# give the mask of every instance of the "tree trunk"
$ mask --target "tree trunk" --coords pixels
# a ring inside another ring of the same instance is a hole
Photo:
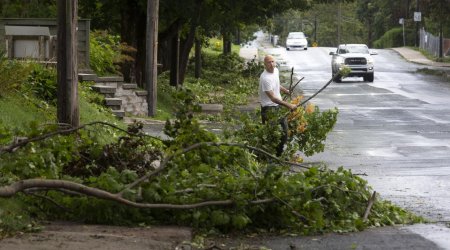
[[[180,56],[180,84],[182,85],[185,79],[185,75],[187,71],[187,68],[189,59],[189,55],[194,43],[195,34],[196,24],[191,24],[191,28],[187,38],[183,40],[181,53]]]
[[[231,53],[231,47],[232,43],[231,41],[231,37],[229,33],[226,34],[228,35],[224,35],[223,44],[223,51],[224,55],[230,55]]]
[[[241,32],[239,27],[236,32],[236,44],[241,44]]]
[[[58,85],[57,102],[57,116],[59,123],[69,124],[73,127],[77,127],[79,124],[78,86],[77,49],[77,39],[76,31],[78,14],[77,16],[77,8],[78,0],[61,0],[57,2],[58,19],[57,44],[57,81]]]
[[[193,46],[195,38],[196,32],[200,17],[200,12],[202,4],[203,1],[197,1],[196,6],[196,10],[194,15],[192,15],[196,18],[192,20],[190,30],[188,35],[186,39],[183,41],[182,46],[180,57],[180,84],[183,84],[185,77],[186,72],[189,58],[189,54]]]
[[[171,60],[170,66],[171,64],[170,73],[170,85],[173,86],[178,87],[179,83],[179,75],[180,65],[179,61],[180,57],[180,43],[179,30],[174,37],[171,39],[170,62]]]
[[[198,37],[195,41],[195,78],[200,78],[201,76],[202,63],[201,52],[201,41]]]
[[[158,40],[159,44],[159,48],[158,54],[159,60],[162,64],[162,66],[161,70],[164,71],[171,70],[172,67],[171,62],[172,48],[171,43],[174,36],[179,35],[179,31],[181,27],[181,20],[177,19],[172,23],[169,26],[166,30],[160,32]]]
[[[137,3],[135,0],[127,0],[120,9],[121,13],[121,42],[125,43],[129,46],[136,48],[137,47],[136,40],[136,31],[129,27],[137,27],[137,18],[139,14]],[[124,78],[124,82],[132,82],[136,80],[134,69],[134,62],[125,62],[121,64],[121,72]],[[127,54],[135,59],[136,54]]]
[[[144,73],[146,57],[146,21],[146,15],[140,13],[137,19],[137,24],[135,25],[136,35],[136,47],[137,51],[135,65],[135,72],[136,82],[140,87],[144,88]]]

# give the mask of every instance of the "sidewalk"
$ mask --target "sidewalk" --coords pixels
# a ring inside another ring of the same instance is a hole
[[[448,67],[450,70],[450,63],[436,62],[432,61],[427,58],[421,53],[418,51],[411,49],[407,47],[399,47],[397,48],[391,48],[398,53],[404,58],[409,61],[412,62],[419,64],[431,66],[436,67]]]

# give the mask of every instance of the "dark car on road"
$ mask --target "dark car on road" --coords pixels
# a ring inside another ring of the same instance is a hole
[[[336,51],[328,53],[332,56],[332,74],[333,76],[339,72],[343,67],[348,67],[352,71],[345,77],[363,77],[364,81],[370,82],[374,82],[374,61],[371,55],[376,55],[377,53],[370,51],[366,44],[340,44],[336,49]],[[342,82],[342,77],[340,76],[335,77],[335,82]]]

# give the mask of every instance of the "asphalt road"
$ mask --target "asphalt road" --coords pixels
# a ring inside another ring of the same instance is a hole
[[[382,197],[389,200],[434,222],[434,224],[410,227],[411,231],[426,237],[446,249],[450,249],[450,231],[448,227],[450,218],[450,83],[439,77],[417,73],[416,70],[425,66],[408,62],[393,50],[375,50],[379,53],[375,57],[375,79],[373,83],[363,82],[362,78],[345,78],[342,83],[333,83],[311,101],[322,109],[337,107],[339,112],[337,125],[327,139],[325,152],[306,158],[306,162],[323,162],[334,168],[341,166],[352,169],[352,173],[361,174]],[[331,69],[329,52],[333,48],[310,48],[306,51],[286,51],[282,48],[266,48],[266,53],[275,54],[281,63],[280,68],[288,72],[293,66],[295,77],[304,77],[299,87],[305,96],[310,96],[322,87],[331,77]]]

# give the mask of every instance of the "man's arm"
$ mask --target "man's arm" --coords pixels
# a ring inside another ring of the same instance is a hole
[[[290,91],[286,88],[280,85],[280,88],[281,92],[285,93],[286,94],[290,94]]]
[[[276,98],[273,91],[265,91],[266,95],[271,99],[271,101],[280,105],[282,105],[291,110],[294,110],[296,107],[297,106],[288,102],[283,101],[283,100]]]

